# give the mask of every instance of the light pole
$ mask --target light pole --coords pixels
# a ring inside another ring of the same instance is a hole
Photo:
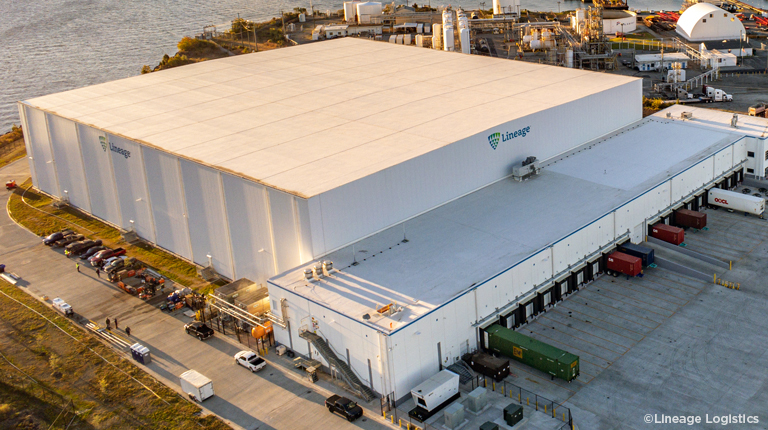
[[[558,6],[558,15],[560,12],[560,5],[561,1],[559,1],[557,2]]]
[[[742,41],[743,38],[742,33],[743,33],[741,29],[740,31],[740,35],[739,39],[740,43],[739,60],[739,65],[740,67],[743,63],[743,61],[742,56],[743,58]]]

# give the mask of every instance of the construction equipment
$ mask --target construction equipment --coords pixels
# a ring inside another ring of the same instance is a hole
[[[16,181],[14,180],[9,180],[11,181],[7,181],[5,185],[7,190],[12,190],[17,188],[18,187]]]

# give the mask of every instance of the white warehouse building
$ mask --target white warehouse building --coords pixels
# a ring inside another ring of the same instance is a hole
[[[479,56],[464,55],[347,38],[205,62],[21,102],[20,108],[35,186],[115,225],[134,229],[141,237],[201,265],[211,264],[222,275],[268,283],[272,312],[284,322],[275,327],[275,339],[299,353],[332,364],[310,340],[317,337],[331,346],[366,387],[393,400],[405,398],[411,389],[480,344],[482,329],[495,321],[514,328],[600,274],[604,254],[623,241],[642,242],[649,226],[683,205],[694,209],[705,204],[707,187],[730,187],[740,180],[756,139],[733,127],[712,128],[693,121],[658,116],[641,119],[641,79]],[[531,155],[539,159],[541,171],[522,183],[509,178],[512,169]],[[322,274],[321,261],[334,262],[327,275],[313,276]]]

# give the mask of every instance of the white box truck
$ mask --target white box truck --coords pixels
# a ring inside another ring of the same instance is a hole
[[[211,380],[198,372],[194,370],[188,370],[180,376],[181,389],[192,399],[201,402],[210,397],[214,396],[214,390]]]
[[[459,393],[459,376],[448,370],[443,370],[416,387],[411,392],[413,398],[416,405],[428,411],[431,411],[439,407],[448,401],[453,399]]]
[[[716,188],[714,188],[708,191],[708,204],[757,215],[761,216],[765,209],[765,200],[764,198]]]

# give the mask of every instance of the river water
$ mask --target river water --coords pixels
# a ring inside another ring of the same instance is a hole
[[[0,40],[3,48],[0,53],[0,134],[19,122],[16,101],[127,77],[139,74],[142,64],[155,66],[166,52],[172,56],[181,37],[201,32],[204,25],[226,23],[238,15],[247,19],[262,20],[279,15],[281,9],[290,10],[297,6],[309,8],[309,0],[38,0],[12,1],[0,1]],[[579,0],[522,0],[522,9],[541,10],[573,9],[584,6]],[[628,0],[632,9],[675,10],[681,6],[681,0]],[[480,7],[481,0],[446,1],[442,0],[425,0],[433,6],[452,4],[470,9]],[[342,6],[342,0],[317,0],[312,3],[316,10],[339,10]],[[768,0],[750,0],[757,6],[768,7]],[[485,7],[490,9],[492,0],[485,0]],[[397,0],[397,4],[404,4],[406,0]]]

